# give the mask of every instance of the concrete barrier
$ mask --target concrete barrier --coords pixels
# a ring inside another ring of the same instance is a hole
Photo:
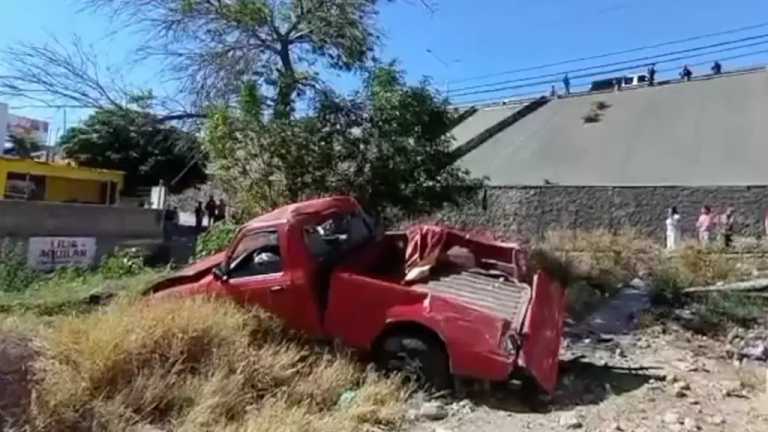
[[[163,243],[163,232],[162,211],[140,208],[110,207],[105,206],[5,200],[0,200],[0,238],[9,238],[23,244],[26,250],[29,246],[31,237],[58,238],[95,238],[95,251],[88,252],[90,261],[97,263],[116,248],[138,246],[152,253]]]

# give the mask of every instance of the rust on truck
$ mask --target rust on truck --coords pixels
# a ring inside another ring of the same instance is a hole
[[[544,391],[553,392],[557,381],[558,361],[563,325],[565,296],[563,284],[545,272],[530,270],[526,250],[515,243],[503,243],[438,226],[418,225],[403,233],[382,233],[351,197],[330,197],[289,205],[259,217],[240,227],[228,250],[201,260],[149,288],[148,292],[157,297],[201,295],[230,298],[245,305],[256,305],[276,315],[290,327],[318,338],[337,340],[354,349],[371,354],[382,368],[408,371],[437,387],[449,387],[453,376],[503,382],[517,373],[532,378]]]

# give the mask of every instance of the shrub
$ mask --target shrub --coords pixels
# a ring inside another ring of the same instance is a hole
[[[585,280],[593,286],[600,287],[605,296],[615,292],[618,286],[646,273],[658,266],[661,254],[660,248],[649,239],[640,235],[636,230],[624,229],[614,233],[605,230],[587,231],[575,231],[555,230],[547,232],[540,246],[547,250],[560,252],[573,262],[573,278]]]
[[[12,293],[21,292],[28,290],[40,276],[38,273],[28,268],[24,254],[24,249],[22,244],[8,239],[0,239],[0,292]]]
[[[104,258],[99,268],[99,273],[107,279],[117,279],[136,275],[140,273],[145,269],[144,262],[144,256],[140,249],[136,248],[128,248],[126,249],[116,250],[114,253]]]
[[[214,254],[226,249],[234,238],[234,237],[239,226],[226,222],[221,222],[215,224],[207,231],[198,237],[196,246],[195,257],[197,259]]]
[[[723,335],[734,326],[749,328],[764,321],[768,310],[768,300],[755,298],[741,294],[724,292],[716,293],[701,294],[691,297],[689,306],[694,315],[695,321],[686,324],[690,329],[700,333]]]

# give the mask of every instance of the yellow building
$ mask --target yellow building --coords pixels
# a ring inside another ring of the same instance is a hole
[[[64,164],[43,162],[27,159],[20,159],[0,156],[0,189],[3,193],[1,199],[12,199],[93,204],[114,205],[119,202],[120,192],[123,188],[125,172],[119,171],[80,167]]]

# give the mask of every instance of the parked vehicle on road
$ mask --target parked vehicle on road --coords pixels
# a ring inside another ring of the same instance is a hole
[[[204,295],[230,298],[244,305],[257,305],[282,319],[290,327],[317,338],[341,342],[372,357],[383,369],[403,371],[438,388],[451,387],[453,376],[492,381],[507,381],[513,374],[531,378],[542,389],[552,393],[556,384],[564,311],[564,287],[543,270],[531,274],[526,251],[516,244],[500,243],[442,227],[421,224],[401,233],[381,233],[352,197],[331,197],[289,205],[261,216],[242,226],[227,250],[193,264],[147,290],[155,297]]]

